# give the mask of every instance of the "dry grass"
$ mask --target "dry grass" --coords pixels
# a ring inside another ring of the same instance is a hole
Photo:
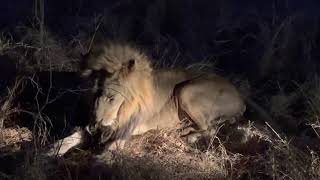
[[[5,37],[1,36],[0,39],[0,55],[4,54],[9,48],[10,50],[10,40],[6,39]]]
[[[226,176],[226,172],[224,168],[224,163],[220,161],[223,159],[209,156],[204,153],[197,152],[197,150],[190,147],[185,143],[176,135],[172,133],[164,131],[155,131],[153,132],[149,132],[142,136],[136,137],[126,146],[124,150],[112,152],[107,152],[98,157],[111,166],[115,173],[115,175],[123,179],[193,179],[196,177],[199,179],[208,179],[212,178],[216,179],[220,179]],[[221,151],[221,156],[223,155]]]
[[[17,78],[15,82],[12,87],[13,88],[7,88],[7,94],[6,96],[1,98],[0,101],[1,105],[0,110],[0,129],[1,131],[4,127],[5,129],[5,125],[6,119],[10,124],[10,119],[11,115],[17,112],[18,110],[14,103],[15,98],[18,96],[22,88],[24,79],[22,78]]]
[[[227,135],[221,135],[207,139],[210,144],[206,144],[205,150],[192,147],[184,142],[176,133],[171,131],[157,130],[148,132],[143,135],[133,137],[126,145],[124,149],[113,151],[107,151],[98,156],[89,152],[75,149],[62,158],[59,158],[54,161],[46,161],[39,159],[34,159],[25,172],[31,172],[24,175],[25,178],[37,174],[45,179],[49,178],[62,179],[85,179],[90,177],[92,179],[107,178],[124,179],[178,179],[316,179],[320,178],[319,163],[319,157],[317,153],[313,151],[307,152],[297,148],[284,138],[274,134],[272,130],[261,129],[250,124],[239,127],[238,130],[242,136],[242,141],[239,142],[239,136],[234,137]],[[233,144],[237,144],[236,148]],[[41,172],[34,172],[37,170]]]
[[[269,129],[259,128],[250,123],[250,124],[237,127],[238,135],[234,136],[235,132],[227,134],[222,130],[218,136],[212,137],[206,137],[206,141],[201,141],[202,145],[207,148],[202,149],[196,148],[187,144],[181,139],[177,133],[170,131],[158,130],[150,131],[140,136],[135,136],[126,144],[125,148],[114,151],[107,151],[98,156],[82,150],[75,150],[67,154],[64,158],[53,161],[47,161],[44,171],[49,173],[39,173],[61,179],[84,179],[90,177],[94,179],[104,178],[129,179],[135,180],[136,179],[316,179],[320,178],[319,165],[319,157],[317,153],[313,151],[304,151],[294,146],[288,141]],[[29,168],[36,166],[40,162],[35,161]]]
[[[22,145],[32,141],[32,133],[29,129],[25,128],[4,128],[6,129],[2,129],[0,133],[0,153],[3,155],[8,153],[12,153],[17,152],[22,150],[21,144]]]

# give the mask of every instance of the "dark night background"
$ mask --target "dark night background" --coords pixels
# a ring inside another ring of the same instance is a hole
[[[277,132],[290,140],[294,147],[291,156],[282,151],[278,157],[263,157],[269,160],[274,158],[280,162],[279,171],[288,173],[288,177],[305,177],[309,179],[320,177],[320,168],[316,169],[314,174],[299,173],[305,170],[295,167],[308,156],[306,161],[320,164],[320,124],[319,120],[320,108],[320,0],[148,0],[0,0],[0,101],[2,105],[0,110],[0,128],[25,127],[34,133],[41,134],[35,144],[46,144],[69,134],[74,127],[87,125],[90,114],[91,102],[83,90],[91,86],[89,81],[83,82],[78,73],[81,55],[85,53],[94,37],[94,42],[104,40],[116,40],[132,42],[146,50],[147,54],[153,58],[157,67],[185,67],[195,63],[214,64],[206,70],[215,72],[231,80],[244,95],[249,97],[261,106],[276,122],[272,126]],[[285,177],[280,173],[275,175],[268,172],[268,167],[260,167],[262,160],[252,163],[249,171],[239,176],[245,179],[249,177],[267,179]],[[0,165],[0,179],[2,179],[1,172],[14,173],[15,165],[10,157],[11,165],[3,169]],[[245,115],[249,119],[260,123],[253,110],[249,108]],[[269,145],[269,149],[261,154],[265,155],[270,152],[275,154],[279,153],[275,144]],[[42,137],[42,128],[48,126],[48,119],[51,120],[47,139]],[[14,91],[10,91],[19,77],[24,83]],[[17,94],[13,99],[7,100],[13,92]],[[0,138],[0,164],[2,159],[1,152],[1,135]],[[52,103],[48,103],[48,99],[56,99]],[[252,161],[242,159],[240,163]],[[9,106],[4,107],[4,102],[8,102]],[[260,169],[266,174],[259,174]],[[24,109],[17,113],[16,109]],[[20,158],[14,158],[18,163]],[[1,114],[6,114],[4,119]],[[282,161],[287,163],[283,166]]]
[[[99,31],[104,38],[119,38],[140,43],[150,48],[157,43],[161,47],[168,47],[168,41],[173,41],[177,45],[171,51],[178,49],[183,55],[182,59],[190,58],[188,61],[202,60],[206,58],[211,58],[215,60],[219,68],[226,72],[245,74],[245,77],[254,80],[259,80],[267,75],[286,71],[285,77],[274,77],[284,79],[305,80],[306,73],[318,71],[319,66],[316,62],[319,55],[319,14],[320,2],[315,0],[302,1],[296,0],[276,1],[256,1],[252,0],[240,1],[233,0],[219,1],[207,1],[203,0],[197,1],[184,1],[180,0],[170,1],[125,0],[121,1],[60,0],[44,1],[45,11],[44,22],[47,29],[53,36],[65,41],[69,41],[83,33],[89,36],[93,34],[95,18],[105,16]],[[1,19],[0,28],[5,32],[14,32],[18,25],[26,25],[35,24],[34,15],[35,9],[33,0],[18,1],[14,0],[2,0],[0,12]],[[271,44],[271,40],[282,23],[288,23],[281,31],[276,43]],[[270,48],[275,50],[272,55],[267,54]]]

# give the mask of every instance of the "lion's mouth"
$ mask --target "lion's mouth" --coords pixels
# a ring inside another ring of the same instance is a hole
[[[115,132],[114,128],[110,125],[106,126],[100,123],[98,124],[94,124],[86,126],[85,130],[96,140],[94,141],[98,141],[99,144],[104,144],[110,141],[115,133]]]
[[[98,139],[98,143],[100,144],[104,144],[110,141],[115,133],[115,132],[111,126],[99,126],[94,133],[93,136],[97,141]]]

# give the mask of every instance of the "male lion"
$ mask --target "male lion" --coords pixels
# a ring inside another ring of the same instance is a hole
[[[83,73],[85,76],[93,75],[96,81],[95,90],[96,97],[95,110],[95,117],[93,122],[88,128],[89,133],[93,133],[99,131],[102,133],[101,142],[115,142],[116,140],[123,139],[131,135],[141,134],[149,130],[158,128],[183,129],[188,120],[195,126],[189,126],[188,130],[207,132],[216,129],[218,125],[224,122],[232,123],[243,114],[246,108],[245,104],[241,96],[233,85],[225,79],[215,74],[195,72],[178,69],[153,69],[149,58],[142,52],[128,45],[113,43],[97,47],[92,49],[91,53],[86,58],[86,67]],[[78,132],[76,136],[81,137],[83,132]],[[78,139],[78,143],[83,142]]]

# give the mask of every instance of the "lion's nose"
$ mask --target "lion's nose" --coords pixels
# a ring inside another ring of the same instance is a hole
[[[101,126],[105,126],[104,127],[115,125],[114,124],[116,121],[116,119],[110,119],[112,120],[104,121],[99,121],[101,122]]]

